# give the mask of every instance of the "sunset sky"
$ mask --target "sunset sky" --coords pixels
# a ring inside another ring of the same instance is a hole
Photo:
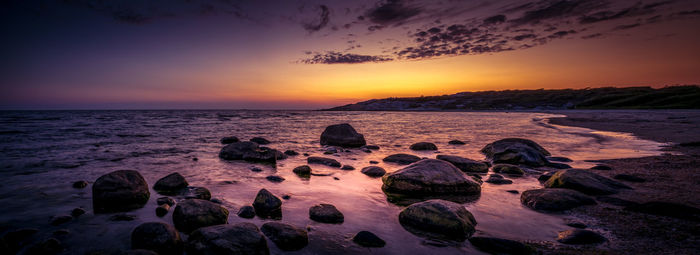
[[[0,109],[140,109],[181,108],[314,109],[335,106],[375,98],[449,94],[465,91],[616,86],[660,86],[680,84],[700,84],[700,0],[613,1],[599,0],[539,1],[505,0],[501,1],[463,0],[324,1],[160,0],[155,1],[25,0],[0,2],[0,13],[2,37],[0,79]]]

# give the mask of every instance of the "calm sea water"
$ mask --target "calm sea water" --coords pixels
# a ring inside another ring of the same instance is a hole
[[[113,251],[129,249],[131,229],[143,222],[154,221],[172,222],[170,213],[162,218],[155,216],[156,198],[160,196],[152,191],[150,200],[144,208],[128,213],[138,216],[135,221],[111,222],[107,220],[112,214],[93,215],[90,189],[72,189],[71,183],[82,179],[91,183],[101,175],[115,170],[132,169],[140,171],[150,185],[169,173],[180,172],[191,185],[207,187],[230,211],[229,223],[251,222],[259,226],[267,220],[239,218],[236,213],[241,206],[251,204],[258,190],[264,187],[279,196],[290,195],[291,199],[283,201],[283,222],[311,229],[309,246],[293,254],[343,253],[406,254],[459,254],[476,251],[468,243],[444,243],[416,236],[403,229],[398,222],[398,213],[405,207],[390,203],[381,189],[381,180],[363,175],[359,170],[375,160],[390,173],[402,167],[381,161],[386,155],[397,153],[409,153],[434,159],[436,152],[412,152],[407,148],[412,143],[426,141],[436,143],[441,153],[483,160],[479,150],[488,143],[505,137],[520,137],[534,140],[557,156],[570,157],[574,167],[591,167],[590,160],[658,155],[661,144],[636,138],[628,134],[549,125],[545,119],[558,115],[535,113],[474,112],[334,112],[295,111],[78,111],[0,112],[0,233],[24,226],[41,229],[36,239],[49,238],[56,229],[68,229],[71,233],[60,238],[67,249],[64,254],[82,254],[94,250]],[[292,173],[293,168],[307,163],[302,155],[279,161],[276,166],[258,165],[240,161],[225,161],[218,158],[221,137],[233,135],[245,140],[259,135],[273,142],[269,147],[320,156],[324,150],[319,144],[320,134],[327,125],[349,122],[366,137],[368,144],[380,145],[381,149],[368,154],[355,149],[329,156],[358,169],[350,172],[312,164],[314,171],[332,174],[302,179]],[[535,175],[514,179],[514,184],[501,186],[484,183],[481,198],[464,205],[477,219],[477,235],[526,240],[555,240],[557,231],[565,230],[566,216],[538,213],[521,206],[518,195],[505,192],[512,189],[520,191],[541,187]],[[318,203],[333,203],[345,216],[345,222],[339,225],[315,223],[308,218],[308,207]],[[385,248],[367,250],[352,243],[351,237],[360,230],[370,230],[388,242]],[[68,223],[50,227],[49,220],[53,215],[68,214],[75,207],[84,207],[88,213]],[[264,178],[273,174],[287,178],[283,183],[273,183]],[[464,146],[447,145],[452,138],[468,142]],[[281,253],[272,242],[268,242],[272,253]],[[261,167],[263,172],[251,172],[251,166]]]

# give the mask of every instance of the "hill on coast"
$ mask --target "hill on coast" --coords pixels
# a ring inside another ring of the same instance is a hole
[[[683,86],[670,86],[656,89],[649,87],[634,87],[618,88],[612,87],[577,89],[531,90],[515,90],[468,92],[463,92],[450,95],[376,99],[336,107],[323,110],[330,111],[449,111],[472,110],[550,110],[573,109],[700,109],[700,85],[685,85]]]

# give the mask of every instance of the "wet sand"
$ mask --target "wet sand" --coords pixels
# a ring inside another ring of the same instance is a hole
[[[568,117],[550,119],[550,124],[582,127],[604,131],[627,132],[644,139],[652,140],[670,144],[663,150],[669,152],[662,155],[629,159],[602,160],[598,162],[612,166],[612,170],[590,170],[611,178],[618,174],[630,174],[646,179],[643,183],[623,182],[635,189],[623,191],[611,197],[638,203],[657,201],[671,202],[700,208],[700,197],[697,193],[700,189],[700,131],[700,111],[568,111],[559,113]],[[628,211],[621,206],[599,201],[599,206],[575,208],[568,213],[572,219],[585,223],[589,229],[608,234],[611,238],[609,242],[596,246],[566,246],[550,242],[532,244],[545,254],[694,254],[700,251],[700,222]]]

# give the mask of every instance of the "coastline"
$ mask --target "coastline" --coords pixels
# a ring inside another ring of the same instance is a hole
[[[696,194],[700,179],[700,148],[697,144],[700,138],[700,111],[675,111],[671,110],[655,111],[626,111],[558,111],[546,112],[567,115],[549,119],[549,124],[589,128],[594,130],[630,133],[640,138],[671,144],[661,151],[671,152],[656,156],[594,161],[611,166],[612,170],[589,170],[599,174],[611,178],[619,174],[627,174],[642,178],[644,182],[623,182],[633,188],[605,198],[598,197],[598,205],[586,208],[575,208],[568,215],[594,229],[607,233],[615,239],[598,246],[566,247],[552,243],[534,243],[533,245],[546,254],[566,253],[571,254],[692,254],[700,250],[700,224],[696,221],[629,211],[624,206],[631,203],[643,203],[655,201],[667,202],[700,208],[700,200]]]

